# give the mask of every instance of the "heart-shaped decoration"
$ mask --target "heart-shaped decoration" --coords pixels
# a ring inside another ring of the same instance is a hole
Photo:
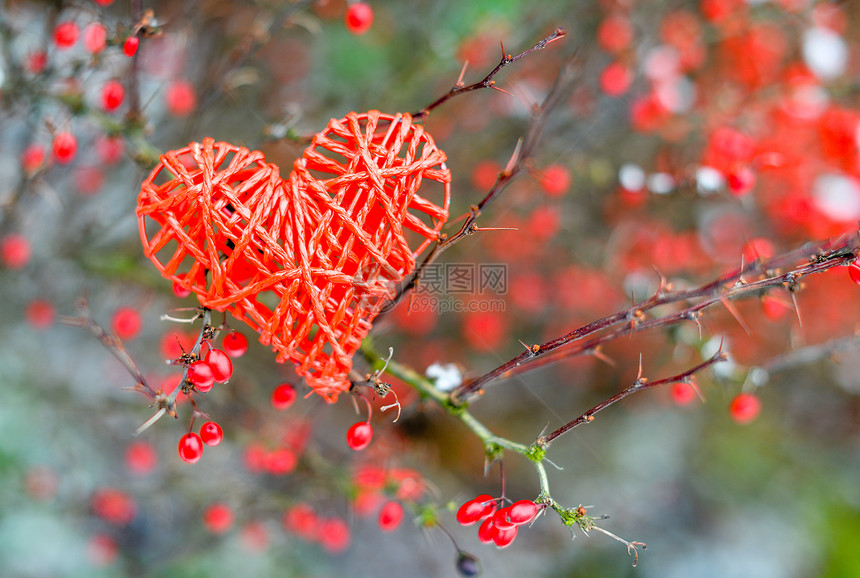
[[[420,125],[413,124],[410,115],[387,115],[374,111],[333,119],[296,161],[287,180],[281,178],[278,166],[266,163],[262,153],[210,139],[165,154],[141,187],[137,209],[144,252],[165,277],[196,294],[202,306],[231,313],[260,333],[260,341],[273,347],[279,361],[292,360],[311,388],[332,403],[348,386],[353,357],[381,306],[401,280],[415,269],[416,257],[437,238],[448,216],[451,175],[445,165],[446,157]],[[422,197],[417,193],[423,182],[430,181]]]

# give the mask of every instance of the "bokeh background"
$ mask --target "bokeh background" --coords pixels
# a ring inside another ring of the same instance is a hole
[[[663,274],[677,286],[695,286],[753,259],[855,229],[860,216],[858,4],[807,0],[593,1],[474,0],[415,3],[371,0],[374,22],[366,34],[353,34],[344,23],[346,2],[39,2],[6,0],[0,13],[0,257],[0,576],[455,576],[455,548],[440,529],[423,530],[411,522],[430,508],[464,549],[480,557],[487,576],[860,576],[856,545],[860,539],[860,363],[852,338],[860,313],[860,290],[844,269],[808,279],[793,300],[783,288],[735,304],[749,332],[724,309],[709,311],[700,322],[618,340],[602,351],[613,362],[581,357],[498,384],[473,406],[474,414],[497,434],[526,444],[633,382],[642,356],[644,376],[657,380],[695,365],[722,341],[732,361],[697,379],[705,403],[668,388],[632,397],[552,445],[550,481],[555,500],[612,517],[599,524],[619,536],[648,543],[636,569],[622,545],[597,532],[574,535],[549,513],[502,550],[478,543],[475,529],[457,526],[452,509],[474,495],[501,491],[497,466],[485,476],[482,447],[461,424],[396,383],[405,411],[397,424],[375,407],[375,440],[366,452],[351,452],[343,436],[359,416],[346,396],[333,407],[312,395],[279,412],[268,401],[274,386],[296,378],[247,328],[231,323],[252,342],[229,383],[200,398],[200,407],[225,428],[225,441],[192,466],[179,461],[175,447],[191,416],[186,404],[177,421],[163,419],[136,439],[132,433],[153,412],[127,372],[91,334],[58,322],[86,295],[95,319],[109,329],[123,310],[142,327],[129,331],[126,348],[153,384],[174,387],[179,371],[165,363],[198,329],[161,320],[162,314],[187,315],[195,300],[177,296],[142,254],[135,211],[138,188],[156,154],[209,136],[262,151],[286,173],[308,136],[349,111],[415,112],[451,88],[466,60],[465,82],[477,81],[498,62],[500,47],[517,54],[561,26],[567,37],[501,71],[495,80],[509,95],[486,89],[453,99],[431,114],[425,125],[448,156],[453,178],[452,216],[460,215],[485,194],[528,127],[531,107],[545,97],[565,61],[577,59],[577,78],[562,104],[552,111],[529,172],[516,179],[480,221],[483,226],[515,228],[474,235],[444,254],[443,263],[506,264],[508,282],[501,310],[441,313],[403,305],[376,324],[373,343],[422,373],[433,363],[455,363],[466,376],[477,376],[519,353],[521,344],[543,341],[649,296]],[[303,533],[284,513],[300,505],[348,527],[349,546],[340,550],[315,528]],[[515,500],[537,497],[538,481],[528,461],[512,454],[505,459],[506,493]],[[761,414],[748,425],[733,421],[728,403],[743,390],[762,400]],[[406,505],[405,520],[394,532],[382,532],[377,521],[380,504],[391,497]],[[123,54],[122,44],[135,30],[141,8],[154,10],[134,60]],[[232,522],[216,529],[205,513],[216,502],[229,508]],[[57,27],[71,21],[80,34],[67,48],[57,44]],[[102,22],[107,46],[93,53],[87,28]],[[52,149],[63,132],[75,136],[75,154]],[[105,87],[113,80],[124,86],[124,98],[105,103]],[[441,295],[480,308],[487,295]],[[142,116],[129,118],[137,92]],[[825,344],[848,336],[837,351]]]

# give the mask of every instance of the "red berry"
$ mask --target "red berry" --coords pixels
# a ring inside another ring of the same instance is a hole
[[[478,536],[479,540],[483,543],[488,543],[492,542],[497,530],[494,524],[494,517],[489,517],[483,522],[479,528],[478,532]]]
[[[29,324],[36,329],[41,330],[48,328],[53,324],[55,314],[55,310],[53,306],[49,301],[42,299],[34,299],[27,304],[25,311],[25,316]]]
[[[104,110],[110,112],[116,110],[123,103],[125,95],[125,89],[121,82],[114,80],[110,80],[103,86],[102,93],[102,106]]]
[[[175,116],[185,116],[192,112],[196,106],[196,94],[192,85],[188,81],[180,79],[175,81],[170,85],[165,93],[166,104],[169,112]]]
[[[216,380],[215,376],[215,372],[211,364],[204,360],[200,360],[191,364],[188,368],[187,378],[190,383],[192,383],[199,392],[205,393],[211,390]]]
[[[36,50],[28,56],[26,63],[26,67],[29,72],[33,74],[40,74],[46,68],[47,62],[47,55],[45,51],[41,50]]]
[[[690,384],[680,382],[672,385],[670,392],[672,399],[676,405],[681,406],[689,405],[696,397],[696,392]]]
[[[508,517],[513,524],[518,525],[528,524],[534,520],[541,508],[531,500],[521,500],[514,503],[508,508],[509,510]]]
[[[356,35],[360,35],[365,33],[371,28],[374,16],[373,11],[369,4],[362,2],[358,2],[350,5],[346,13],[345,22],[347,30]]]
[[[203,523],[207,530],[214,534],[221,534],[229,530],[233,523],[233,514],[230,507],[222,503],[213,503],[204,511],[203,518]]]
[[[238,358],[245,354],[248,348],[248,340],[243,334],[236,332],[232,332],[225,335],[222,342],[222,349],[232,358]]]
[[[860,265],[856,261],[850,265],[848,269],[849,276],[852,281],[860,286]]]
[[[393,500],[385,503],[380,512],[378,519],[379,526],[384,531],[393,531],[398,527],[403,517],[404,513],[402,505],[398,502]]]
[[[121,159],[124,151],[124,142],[121,136],[111,136],[99,135],[96,140],[95,145],[99,157],[104,164],[114,164]]]
[[[176,296],[180,298],[184,298],[190,296],[192,292],[191,289],[187,289],[178,282],[174,282],[173,287],[173,291]]]
[[[620,62],[613,62],[606,67],[601,73],[599,79],[600,85],[603,92],[610,96],[615,97],[622,95],[629,89],[632,81],[632,75],[627,66]]]
[[[500,548],[504,548],[510,545],[516,537],[518,532],[518,526],[514,525],[506,528],[502,527],[497,527],[495,533],[492,538],[492,541]]]
[[[233,369],[232,362],[230,358],[224,351],[216,349],[210,349],[205,357],[205,361],[211,365],[213,370],[214,376],[216,381],[222,383],[227,382],[232,375]]]
[[[54,42],[59,49],[64,50],[71,48],[76,42],[78,38],[79,32],[78,26],[74,22],[66,21],[57,25],[54,31]]]
[[[139,38],[136,36],[131,36],[124,41],[122,49],[125,56],[129,57],[133,57],[136,53],[138,49],[139,43]]]
[[[186,462],[192,464],[198,462],[202,456],[204,447],[201,437],[195,433],[191,432],[184,435],[180,440],[178,446],[178,452],[181,459]]]
[[[27,147],[22,154],[21,159],[21,163],[25,173],[31,175],[38,171],[44,164],[46,155],[45,148],[41,145],[33,143]]]
[[[493,524],[498,530],[505,529],[515,525],[509,518],[510,511],[510,507],[506,507],[500,509],[496,511],[492,518]]]
[[[280,385],[272,392],[271,401],[273,407],[278,410],[284,410],[290,407],[294,402],[297,396],[296,391],[293,385],[288,383],[285,383]]]
[[[371,442],[373,435],[373,430],[371,424],[368,422],[358,422],[349,428],[346,438],[348,446],[355,451],[359,451],[365,449]]]
[[[134,309],[130,307],[125,306],[117,308],[112,319],[112,329],[121,339],[126,340],[134,339],[140,332],[142,325],[140,314]]]
[[[267,454],[264,461],[264,466],[267,472],[273,475],[285,475],[291,473],[295,468],[297,464],[297,457],[290,449],[284,448],[279,448]]]
[[[546,193],[551,196],[559,196],[565,193],[569,188],[571,181],[571,176],[569,170],[565,167],[558,164],[554,164],[545,168],[541,176],[540,181],[541,186]]]
[[[491,496],[484,494],[466,502],[460,507],[456,515],[456,519],[461,525],[466,526],[471,525],[493,513],[495,506],[495,499]]]
[[[350,540],[350,531],[348,526],[344,520],[337,518],[332,518],[320,521],[318,528],[318,538],[324,549],[331,553],[338,553],[343,551],[349,546]]]
[[[316,532],[318,522],[318,518],[315,512],[309,505],[300,503],[292,506],[285,511],[282,521],[285,529],[305,538],[311,538]]]
[[[756,184],[756,175],[754,171],[748,167],[742,167],[732,171],[726,176],[726,183],[730,193],[735,196],[742,196],[750,192]]]
[[[110,523],[120,526],[124,526],[130,523],[136,515],[137,509],[136,503],[129,495],[122,491],[112,488],[101,488],[96,490],[91,499],[92,509],[96,515]]]
[[[204,444],[214,447],[221,443],[223,436],[223,430],[216,422],[208,421],[201,426],[200,431],[200,437]]]
[[[75,136],[68,132],[59,132],[54,137],[52,148],[53,157],[58,162],[62,164],[67,164],[73,160],[77,150],[77,141]]]
[[[85,46],[90,53],[95,54],[99,53],[105,49],[106,43],[107,30],[103,24],[99,22],[93,22],[84,30],[84,42]]]
[[[96,534],[91,539],[88,545],[88,558],[95,566],[104,567],[111,565],[117,557],[118,547],[113,538],[106,534]]]
[[[759,414],[761,410],[761,402],[755,395],[747,393],[741,393],[734,398],[731,402],[729,408],[730,415],[734,421],[740,424],[747,424],[754,420]]]
[[[12,233],[7,235],[0,240],[0,260],[4,266],[10,269],[19,269],[24,267],[29,261],[31,252],[29,243],[26,238],[21,235]]]
[[[107,6],[113,3],[114,0],[94,0],[96,4],[100,5],[101,6]]]
[[[132,442],[126,449],[125,456],[126,465],[131,472],[141,475],[150,473],[156,467],[158,459],[157,453],[151,444],[143,441]]]
[[[473,187],[479,191],[488,191],[496,182],[499,175],[503,169],[496,161],[486,160],[478,163],[472,171],[471,180]]]

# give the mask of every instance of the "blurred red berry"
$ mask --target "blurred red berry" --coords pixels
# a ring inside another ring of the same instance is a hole
[[[125,94],[125,89],[122,83],[116,80],[110,80],[103,86],[102,93],[102,106],[104,110],[109,112],[114,111],[120,107],[124,100]]]
[[[232,358],[238,358],[245,354],[248,348],[248,340],[243,334],[233,331],[225,335],[222,341],[222,349]]]
[[[139,45],[139,38],[136,36],[129,36],[124,42],[122,48],[123,54],[128,57],[133,57],[136,53],[138,49]]]
[[[615,97],[620,96],[628,91],[632,82],[632,74],[628,67],[619,62],[613,62],[603,69],[600,75],[599,80],[601,88],[605,94]]]
[[[570,172],[565,166],[558,164],[554,164],[545,168],[542,172],[539,182],[544,192],[553,197],[562,195],[569,189],[571,182],[571,177]]]
[[[226,532],[232,527],[234,519],[232,509],[224,503],[216,502],[207,507],[203,515],[203,522],[206,529],[213,534],[222,534]]]
[[[116,309],[112,318],[112,329],[121,339],[126,340],[134,339],[139,333],[142,327],[142,323],[140,315],[137,310],[127,306],[123,306]]]
[[[746,393],[741,393],[732,400],[729,407],[729,412],[732,419],[740,424],[746,424],[751,422],[757,418],[761,410],[761,403],[758,397],[752,394]]]
[[[284,448],[278,448],[268,453],[265,459],[265,470],[272,475],[285,475],[291,473],[295,468],[297,464],[297,457],[290,449]]]
[[[71,48],[77,41],[79,34],[79,28],[74,22],[66,21],[58,24],[54,31],[54,40],[55,44],[59,49],[64,50]]]
[[[105,26],[99,22],[93,22],[87,26],[84,32],[84,44],[86,48],[90,53],[95,54],[102,52],[106,47],[106,43],[107,31]]]
[[[331,553],[338,553],[342,552],[348,548],[350,541],[350,531],[348,526],[344,520],[336,518],[322,520],[318,526],[318,538],[324,549]]]
[[[308,504],[299,503],[288,508],[285,512],[282,521],[285,529],[307,539],[312,538],[316,532],[319,520],[313,509]]]
[[[367,32],[371,27],[373,22],[374,16],[373,10],[369,4],[364,2],[357,2],[350,5],[347,10],[345,18],[345,24],[348,31],[356,35],[361,35]]]
[[[792,304],[784,299],[771,295],[764,295],[761,299],[763,313],[766,318],[772,321],[778,321],[786,316],[792,309]]]
[[[223,430],[216,422],[208,421],[202,425],[200,429],[200,437],[204,444],[213,447],[219,445],[223,438]]]
[[[175,295],[180,298],[184,298],[190,296],[192,292],[191,290],[184,287],[178,282],[174,282],[172,289]]]
[[[393,500],[387,502],[383,505],[378,518],[379,527],[384,531],[393,531],[398,527],[402,520],[404,513],[402,505],[398,502]]]
[[[276,389],[272,392],[271,401],[273,407],[278,410],[283,410],[289,408],[294,402],[297,396],[295,388],[291,383],[284,383],[274,388]]]
[[[52,146],[53,159],[62,164],[67,164],[71,162],[76,155],[77,147],[77,142],[76,138],[72,133],[66,132],[59,132],[55,134]]]
[[[215,372],[211,364],[204,360],[198,360],[188,367],[187,377],[188,381],[194,385],[196,390],[200,392],[205,393],[211,390],[216,380]]]
[[[141,475],[151,473],[157,465],[158,456],[156,451],[151,444],[143,441],[136,441],[128,445],[125,452],[125,460],[127,468],[133,473]]]
[[[472,171],[471,180],[473,186],[477,191],[488,192],[496,182],[499,175],[503,169],[496,161],[485,160],[476,164]]]
[[[42,299],[34,299],[27,304],[25,311],[25,317],[28,323],[34,328],[39,330],[43,330],[49,327],[53,324],[55,313],[54,307],[49,301]]]
[[[100,5],[101,6],[107,6],[111,5],[114,1],[115,0],[94,0],[96,4]]]
[[[91,499],[91,505],[94,513],[99,517],[112,524],[120,526],[124,526],[130,523],[136,515],[137,509],[136,503],[129,495],[122,491],[112,488],[102,488],[95,491]]]
[[[210,349],[205,356],[205,361],[210,364],[213,369],[215,380],[220,383],[228,382],[233,372],[232,362],[230,358],[225,352],[218,349]]]
[[[346,438],[348,446],[355,451],[359,451],[365,449],[371,442],[373,435],[373,430],[371,424],[368,422],[358,422],[349,428]]]
[[[202,440],[198,434],[191,432],[181,436],[178,446],[178,452],[181,459],[190,464],[195,463],[201,459],[204,447]]]
[[[100,533],[93,536],[90,541],[87,548],[87,555],[92,564],[99,567],[103,567],[111,565],[117,557],[118,553],[118,547],[114,539],[106,534]]]
[[[12,233],[3,237],[0,241],[0,260],[4,266],[10,269],[20,269],[26,266],[29,261],[31,254],[30,244],[25,237],[19,234]]]
[[[629,18],[623,15],[617,14],[605,18],[599,25],[597,31],[597,41],[601,48],[611,53],[619,53],[628,47],[631,43],[633,39],[633,29]]]
[[[100,135],[95,142],[95,147],[98,155],[102,163],[107,164],[114,164],[120,160],[124,152],[124,142],[121,136],[114,136]]]
[[[43,50],[36,50],[27,56],[26,67],[27,71],[33,74],[39,74],[44,71],[47,65],[47,53]]]
[[[248,523],[242,528],[241,535],[241,542],[246,549],[252,551],[262,551],[268,546],[269,540],[269,536],[268,531],[264,525],[258,521],[253,521]]]
[[[684,383],[676,383],[671,386],[670,391],[671,397],[674,403],[679,406],[687,406],[695,399],[696,393],[694,389],[690,384]]]
[[[188,81],[180,79],[175,81],[170,84],[165,93],[166,104],[169,112],[175,116],[185,116],[192,112],[196,107],[196,94],[194,88]]]

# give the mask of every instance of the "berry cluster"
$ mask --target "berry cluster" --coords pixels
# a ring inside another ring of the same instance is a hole
[[[460,507],[456,515],[456,519],[461,525],[468,526],[483,520],[478,531],[478,536],[482,543],[493,543],[500,548],[508,547],[516,537],[520,526],[531,523],[543,507],[530,500],[520,500],[513,503],[509,506],[497,509],[500,500],[484,494],[466,502]]]
[[[202,360],[197,353],[182,353],[176,362],[186,366],[184,393],[207,393],[213,389],[215,383],[227,383],[233,374],[233,366],[230,354],[235,358],[244,354],[247,348],[247,338],[238,333],[232,332],[225,335],[221,349],[212,348],[208,340],[202,342],[208,349]],[[213,447],[219,445],[223,438],[223,431],[220,425],[213,421],[207,421],[200,427],[199,434],[191,431],[181,437],[178,446],[178,453],[181,459],[188,463],[195,463],[201,459],[205,445]]]

